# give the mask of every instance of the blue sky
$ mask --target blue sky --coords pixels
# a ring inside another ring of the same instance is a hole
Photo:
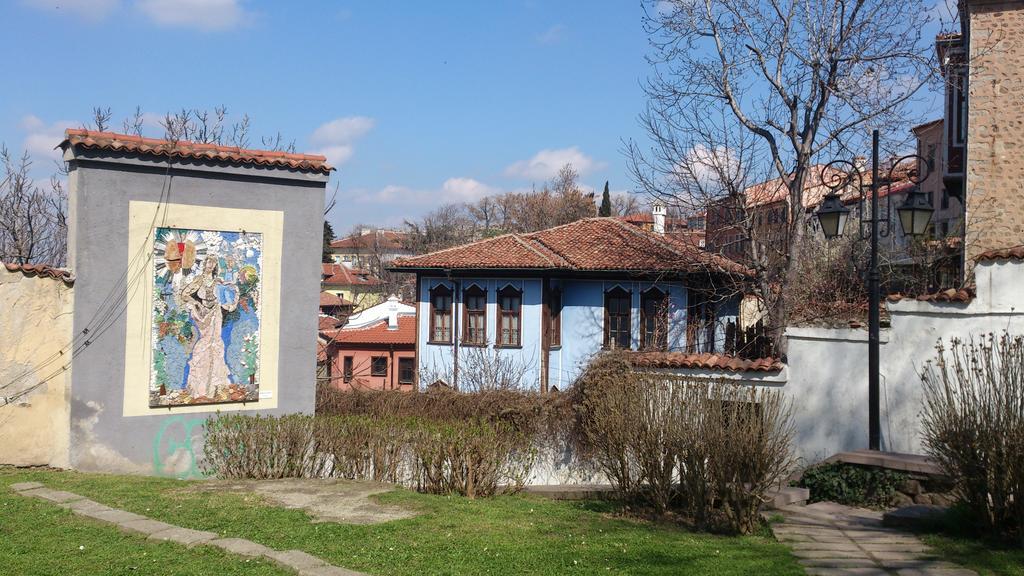
[[[87,122],[93,105],[113,108],[116,127],[137,105],[154,117],[169,110],[226,105],[234,119],[248,112],[255,136],[280,132],[301,151],[326,153],[338,169],[331,180],[340,184],[338,204],[330,218],[339,234],[358,223],[396,225],[445,201],[470,200],[503,190],[523,189],[546,181],[566,160],[575,164],[584,184],[598,189],[608,179],[614,191],[632,189],[621,150],[623,138],[645,138],[635,119],[645,103],[640,84],[649,69],[644,57],[648,50],[639,0],[575,1],[316,2],[308,1],[266,2],[239,0],[1,0],[4,25],[0,37],[7,82],[0,99],[0,140],[13,150],[27,149],[36,159],[38,176],[48,174],[63,128]],[[159,136],[159,127],[151,120],[146,132]]]

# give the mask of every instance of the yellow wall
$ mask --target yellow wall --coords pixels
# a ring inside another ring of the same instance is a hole
[[[73,288],[61,280],[25,275],[20,272],[9,272],[0,265],[0,387],[0,430],[0,463],[19,465],[47,465],[61,467],[69,467],[70,403],[70,352],[60,353],[71,341]],[[5,400],[31,388],[31,392],[7,404]]]

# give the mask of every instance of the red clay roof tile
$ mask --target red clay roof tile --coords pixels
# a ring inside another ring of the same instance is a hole
[[[404,243],[408,236],[407,233],[388,230],[378,230],[380,231],[370,232],[363,234],[353,235],[335,240],[330,243],[330,247],[336,249],[368,249],[372,248],[386,250],[402,250]]]
[[[239,165],[259,165],[309,171],[327,174],[334,169],[326,163],[326,156],[275,151],[247,149],[235,147],[184,141],[174,141],[108,132],[103,132],[80,129],[67,129],[65,133],[65,139],[59,146],[63,148],[72,147],[128,152],[136,154],[174,158],[189,158],[218,161]]]
[[[983,252],[975,257],[976,262],[1007,259],[1008,260],[1024,260],[1024,244],[1017,246],[991,250]]]
[[[900,294],[891,294],[887,296],[887,300],[892,303],[899,302],[903,300],[913,300],[927,302],[960,303],[967,303],[974,299],[975,293],[974,287],[969,287],[958,289],[952,288],[929,294],[925,294],[916,296],[911,296]]]
[[[346,327],[335,330],[321,331],[321,335],[339,348],[343,348],[348,344],[389,344],[415,346],[416,330],[416,316],[411,314],[406,314],[398,316],[398,327],[394,330],[389,330],[387,319],[383,319],[368,326],[356,328]]]
[[[28,264],[4,263],[3,265],[8,272],[18,272],[30,276],[37,276],[61,280],[69,285],[74,284],[74,276],[72,272],[68,270],[54,267],[44,264]]]
[[[689,242],[677,239],[670,235],[659,235],[626,223],[617,218],[589,218],[556,227],[527,234],[509,234],[419,256],[399,259],[392,264],[395,270],[438,269],[480,269],[602,271],[659,272],[689,271],[710,271],[746,275],[750,272],[739,264],[722,256],[706,252]]]
[[[341,264],[329,263],[322,263],[322,285],[347,286],[353,285],[370,286],[380,285],[382,281],[365,270],[350,268]]]
[[[783,369],[783,364],[779,359],[771,358],[745,359],[721,354],[707,353],[659,352],[631,352],[630,357],[631,364],[639,368],[672,368],[721,370],[731,372],[777,372]]]

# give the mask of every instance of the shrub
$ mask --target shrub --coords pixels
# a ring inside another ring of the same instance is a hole
[[[883,507],[890,505],[898,487],[907,479],[905,474],[894,471],[835,462],[812,466],[805,471],[797,485],[809,489],[811,502],[830,501],[851,506],[860,506]]]
[[[706,526],[714,511],[720,511],[731,530],[748,534],[758,525],[758,512],[767,492],[781,481],[792,465],[790,409],[778,391],[729,383],[635,373],[622,353],[608,353],[594,360],[579,380],[575,391],[579,445],[595,459],[623,499],[645,501],[661,512],[671,507],[680,507],[700,529]]]
[[[988,534],[1005,538],[1017,538],[1024,545],[1024,337],[1005,334],[999,337],[989,334],[976,341],[951,340],[948,350],[939,342],[936,360],[927,364],[922,374],[924,386],[924,408],[922,413],[923,443],[926,450],[954,481],[957,494]]]
[[[220,414],[207,421],[203,468],[206,473],[226,478],[341,478],[394,483],[426,492],[459,494],[471,497],[492,495],[502,491],[519,491],[535,455],[529,436],[506,424],[477,419],[439,423],[410,417],[334,416],[291,415],[278,417]]]

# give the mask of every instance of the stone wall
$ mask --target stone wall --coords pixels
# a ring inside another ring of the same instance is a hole
[[[967,200],[967,259],[971,260],[980,253],[989,250],[1024,244],[1024,79],[1020,76],[1024,66],[1024,4],[1018,1],[971,0],[968,4],[970,14],[969,29],[969,58],[968,135],[966,188]]]
[[[0,264],[0,463],[24,466],[46,465],[60,467],[68,467],[69,423],[70,370],[63,369],[70,363],[70,356],[60,355],[60,350],[71,338],[73,291],[71,282],[62,276],[55,277],[17,270],[10,271]]]

